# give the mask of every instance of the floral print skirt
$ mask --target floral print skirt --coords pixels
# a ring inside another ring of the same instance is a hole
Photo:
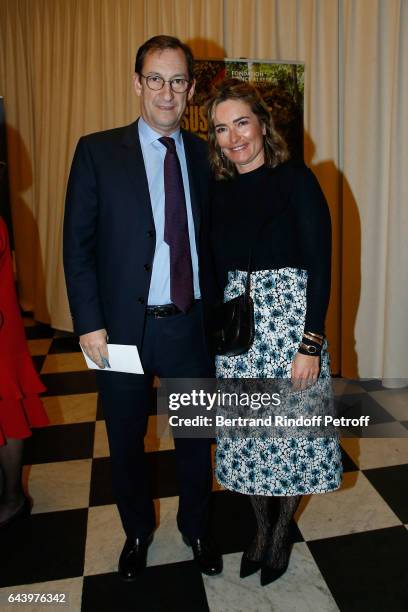
[[[250,495],[289,496],[301,494],[323,493],[337,489],[341,485],[342,471],[341,453],[337,436],[315,437],[311,436],[273,437],[238,437],[217,435],[216,476],[219,483],[227,489]],[[290,378],[292,361],[303,335],[306,305],[307,271],[293,268],[251,272],[251,294],[254,301],[255,339],[249,351],[242,355],[229,357],[216,356],[216,378],[267,378],[271,379]],[[229,300],[243,293],[245,289],[246,271],[229,272],[224,301]],[[330,379],[329,357],[326,342],[322,350],[320,378]]]

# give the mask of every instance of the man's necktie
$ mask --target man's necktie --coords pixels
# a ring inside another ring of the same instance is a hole
[[[194,300],[193,278],[186,205],[183,183],[179,159],[176,151],[174,138],[162,137],[159,140],[167,149],[164,161],[165,212],[164,240],[169,245],[170,253],[170,292],[171,300],[182,312],[187,312]]]

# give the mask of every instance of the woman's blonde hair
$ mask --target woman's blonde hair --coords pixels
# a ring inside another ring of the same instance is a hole
[[[217,179],[233,177],[236,173],[235,165],[223,155],[217,141],[214,120],[215,110],[219,103],[229,100],[236,100],[246,103],[257,117],[261,126],[265,126],[264,144],[265,166],[274,167],[287,160],[289,156],[287,146],[282,138],[275,129],[271,113],[256,87],[249,83],[235,78],[230,78],[221,82],[212,92],[206,103],[208,122],[208,138],[210,163]]]

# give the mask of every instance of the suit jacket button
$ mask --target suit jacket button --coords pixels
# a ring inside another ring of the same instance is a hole
[[[151,238],[155,235],[154,234],[153,230],[149,230],[147,233],[148,237],[152,237]]]
[[[146,263],[145,265],[144,263],[144,270],[146,271],[150,271],[151,267],[151,265]]]
[[[138,299],[138,303],[143,304],[145,303],[145,301],[143,297],[139,297]]]

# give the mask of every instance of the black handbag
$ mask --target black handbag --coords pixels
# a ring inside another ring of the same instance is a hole
[[[247,352],[252,345],[255,333],[254,312],[253,301],[250,295],[251,271],[251,252],[250,252],[248,265],[247,276],[244,293],[226,302],[221,304],[215,308],[212,332],[211,336],[213,353],[219,355],[232,356],[236,356]]]

